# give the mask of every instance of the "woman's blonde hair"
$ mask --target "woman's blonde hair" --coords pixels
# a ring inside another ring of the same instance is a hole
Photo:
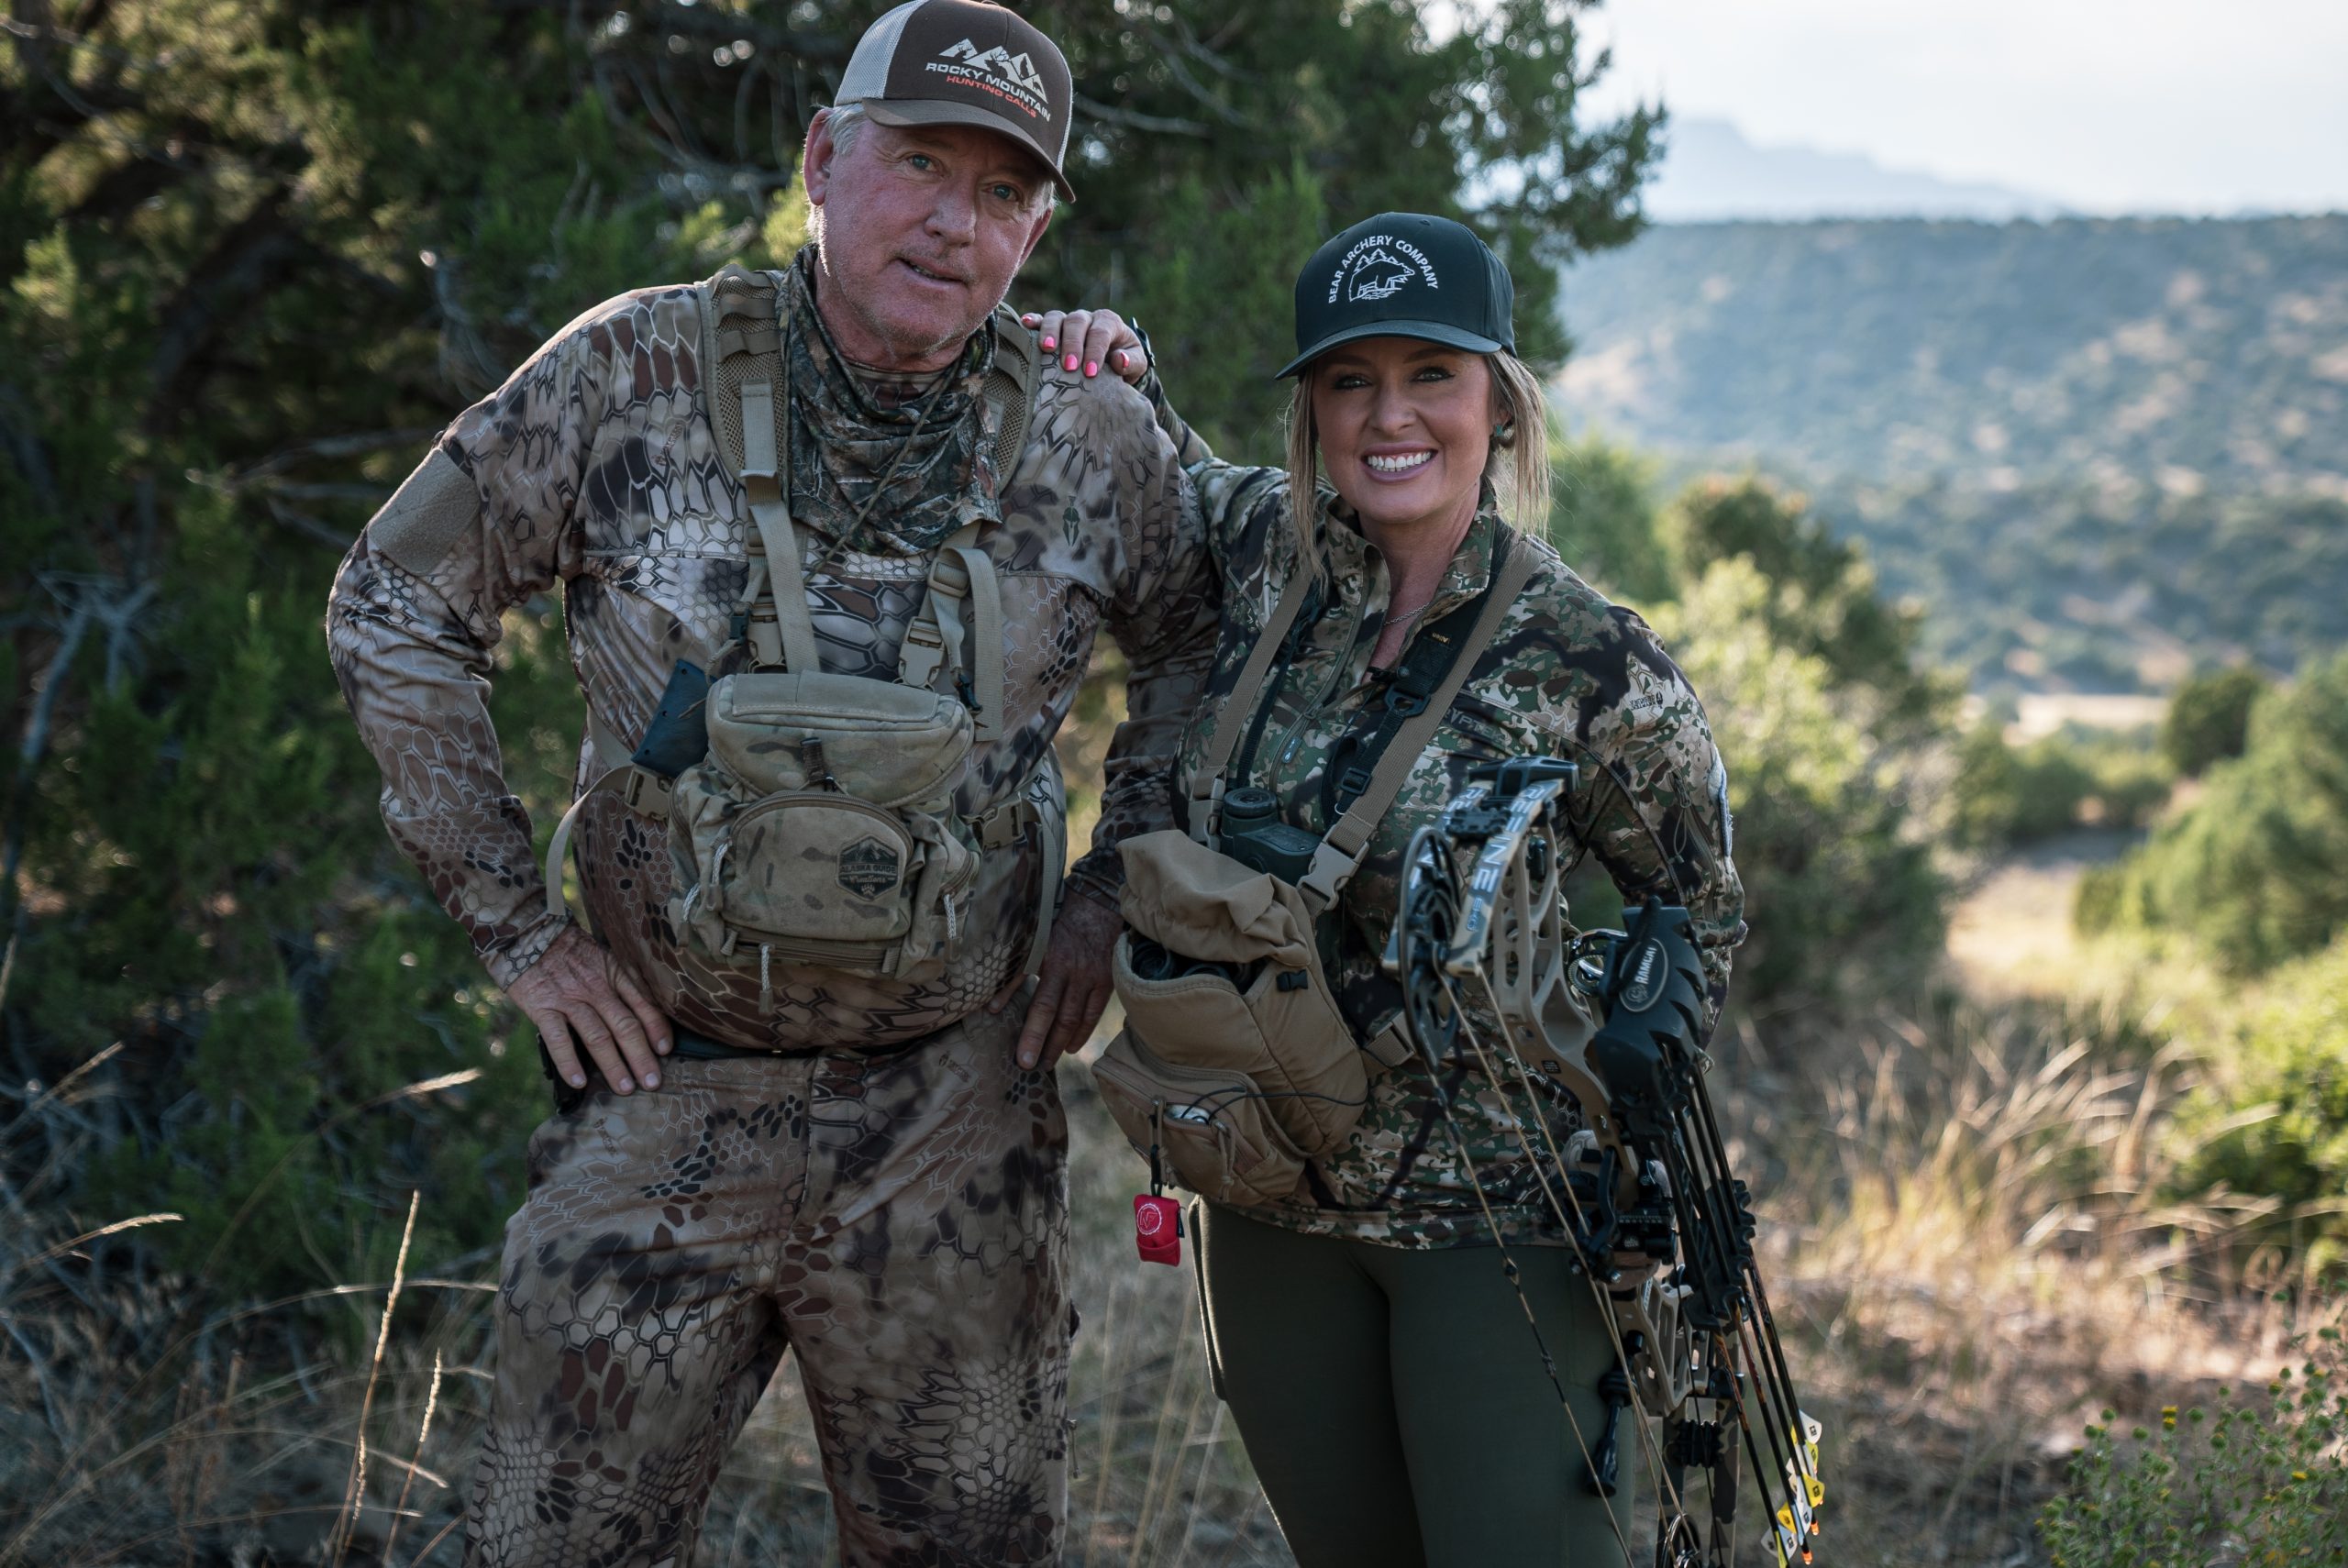
[[[1493,484],[1504,513],[1522,531],[1545,535],[1551,502],[1546,400],[1541,382],[1528,365],[1505,348],[1481,356],[1491,373],[1495,399],[1501,412],[1483,476]],[[1318,481],[1318,434],[1312,414],[1311,390],[1318,361],[1298,372],[1286,421],[1286,464],[1290,484],[1291,510],[1301,531],[1309,526],[1312,502]]]

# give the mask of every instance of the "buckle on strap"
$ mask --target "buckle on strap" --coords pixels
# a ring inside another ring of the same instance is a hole
[[[626,777],[619,790],[620,798],[627,807],[646,815],[666,815],[674,788],[674,780],[638,766],[629,765],[626,769]]]
[[[1202,770],[1191,775],[1186,782],[1187,807],[1185,826],[1191,839],[1213,849],[1221,805],[1227,785],[1220,773],[1208,773]]]
[[[1336,848],[1325,839],[1315,848],[1307,874],[1296,884],[1312,902],[1316,915],[1334,906],[1341,893],[1358,869],[1359,860]]]
[[[1041,812],[1034,801],[1024,794],[965,820],[976,835],[981,849],[991,851],[1009,847],[1025,837],[1029,829],[1041,821]]]
[[[935,623],[926,617],[919,617],[907,629],[900,653],[900,680],[905,685],[918,689],[929,690],[947,656],[946,641]]]

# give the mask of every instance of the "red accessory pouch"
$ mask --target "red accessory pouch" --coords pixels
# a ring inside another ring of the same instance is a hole
[[[1181,1255],[1181,1223],[1180,1204],[1172,1198],[1150,1195],[1136,1195],[1135,1201],[1135,1236],[1140,1261],[1179,1266]]]

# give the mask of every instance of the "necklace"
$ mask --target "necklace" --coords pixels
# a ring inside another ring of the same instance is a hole
[[[1390,627],[1404,624],[1415,618],[1425,612],[1431,605],[1433,602],[1431,598],[1410,611],[1399,613],[1390,613],[1387,616],[1385,624]]]

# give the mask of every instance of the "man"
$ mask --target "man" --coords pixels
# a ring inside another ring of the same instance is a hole
[[[1037,896],[1062,829],[1055,809],[981,855],[958,949],[927,978],[871,978],[812,964],[729,962],[690,945],[670,920],[669,822],[601,790],[578,813],[581,886],[596,936],[570,922],[534,867],[529,823],[503,783],[482,684],[502,610],[559,580],[590,720],[582,786],[639,745],[679,660],[707,668],[730,643],[756,531],[720,435],[721,407],[694,288],[643,289],[589,311],[453,425],[354,546],[336,584],[327,624],[338,680],[383,774],[386,823],[540,1033],[571,1102],[532,1136],[529,1198],[508,1227],[500,1288],[495,1395],[468,1520],[468,1563],[675,1567],[687,1562],[720,1463],[787,1347],[798,1353],[849,1563],[1035,1563],[1057,1560],[1065,1509],[1068,1302],[1065,1129],[1050,1070],[1087,1035],[1105,999],[1123,836],[1171,823],[1166,768],[1211,659],[1213,616],[1189,485],[1140,396],[1070,357],[1039,387],[1024,441],[1001,472],[989,439],[1006,414],[982,389],[1001,352],[991,315],[1047,226],[1073,96],[1058,49],[1006,9],[971,0],[914,0],[869,30],[803,153],[815,235],[777,296],[788,492],[824,670],[891,680],[940,543],[972,516],[1002,587],[1002,698],[954,805],[969,821],[1013,801],[1047,757],[1102,624],[1133,669],[1093,849],[1072,867],[1031,1004],[1023,1000]]]

